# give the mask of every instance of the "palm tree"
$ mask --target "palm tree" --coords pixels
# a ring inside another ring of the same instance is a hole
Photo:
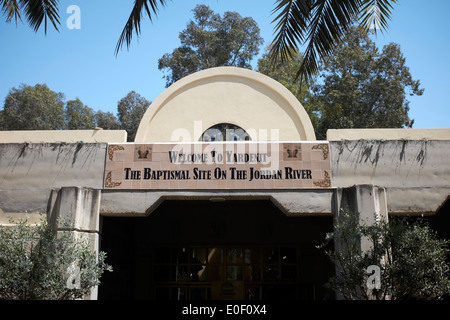
[[[305,45],[306,49],[303,55],[304,59],[296,75],[296,79],[309,81],[317,71],[319,62],[330,55],[332,51],[342,39],[344,33],[356,20],[360,21],[361,26],[366,29],[383,30],[387,29],[391,11],[397,0],[277,0],[273,13],[276,33],[271,47],[270,56],[273,61],[280,59],[284,60],[288,59],[298,52],[301,45]],[[7,18],[7,21],[21,19],[20,10],[24,11],[31,26],[37,32],[43,20],[47,31],[47,20],[51,21],[56,30],[59,23],[58,8],[58,0],[0,0],[0,5]],[[141,20],[146,13],[151,21],[161,7],[166,6],[169,0],[134,0],[134,6],[116,45],[115,54],[117,55],[125,43],[128,49],[134,35],[139,36],[141,32]]]

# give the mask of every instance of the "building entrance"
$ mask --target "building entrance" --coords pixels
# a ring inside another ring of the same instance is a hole
[[[326,232],[332,231],[332,217],[287,217],[269,200],[227,201],[218,203],[209,201],[166,201],[148,217],[142,218],[102,217],[101,249],[107,253],[107,262],[113,266],[114,272],[104,274],[99,290],[99,299],[145,299],[200,300],[234,299],[245,300],[295,299],[299,300],[334,299],[333,295],[323,287],[335,270],[328,260],[315,246],[324,241]]]
[[[153,278],[154,298],[159,299],[184,300],[235,299],[241,300],[282,299],[315,299],[314,284],[310,283],[301,283],[300,270],[300,247],[292,246],[217,246],[215,247],[161,247],[154,250],[155,259]]]

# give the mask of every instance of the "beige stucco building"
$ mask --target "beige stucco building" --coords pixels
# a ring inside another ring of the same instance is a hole
[[[278,82],[254,71],[229,67],[222,67],[202,71],[180,80],[164,91],[151,105],[141,121],[134,143],[127,143],[126,132],[104,130],[78,131],[0,132],[0,223],[7,224],[10,218],[28,217],[32,223],[45,214],[51,222],[66,216],[74,222],[73,232],[90,237],[94,251],[105,250],[115,271],[106,275],[92,299],[269,299],[273,298],[314,299],[335,298],[322,287],[335,270],[316,247],[333,228],[333,220],[344,206],[368,222],[376,218],[387,218],[391,215],[431,215],[448,222],[448,198],[450,194],[450,129],[417,130],[411,129],[329,130],[327,141],[317,141],[308,115],[296,98]]]

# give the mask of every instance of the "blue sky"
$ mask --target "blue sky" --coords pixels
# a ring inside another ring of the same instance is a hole
[[[170,0],[168,6],[160,10],[158,17],[151,23],[147,18],[143,21],[141,38],[134,37],[130,50],[123,49],[116,58],[114,54],[115,46],[132,8],[133,0],[60,0],[61,27],[58,33],[50,27],[45,37],[43,29],[35,33],[24,23],[6,23],[3,16],[0,22],[0,94],[1,108],[10,89],[23,83],[33,86],[38,83],[45,83],[54,91],[65,93],[67,100],[79,98],[92,109],[117,113],[117,102],[133,89],[152,102],[166,88],[163,74],[157,67],[159,58],[180,45],[178,35],[192,18],[192,9],[198,4],[207,4],[216,12],[235,11],[246,17],[251,17],[258,23],[266,47],[273,38],[272,12],[275,0]],[[450,0],[399,0],[393,12],[389,30],[375,39],[380,49],[385,44],[392,42],[400,44],[413,78],[420,80],[425,91],[422,97],[407,97],[410,102],[410,117],[415,119],[414,128],[450,128],[449,78],[450,70],[449,54],[450,50],[450,38],[447,25]],[[65,12],[70,5],[78,5],[81,10],[81,30],[70,30],[65,25],[71,14]],[[255,67],[258,56],[252,63]],[[262,46],[260,55],[265,51]]]

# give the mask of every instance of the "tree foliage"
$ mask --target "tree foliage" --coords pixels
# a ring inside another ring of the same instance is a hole
[[[120,125],[118,120],[116,116],[113,113],[109,112],[104,112],[100,110],[95,113],[95,122],[97,127],[108,130],[116,130],[120,129]]]
[[[3,124],[4,130],[52,130],[63,129],[65,125],[64,118],[64,94],[55,92],[49,89],[47,85],[43,84],[38,84],[33,87],[22,84],[19,88],[12,88],[6,98],[3,113]]]
[[[335,264],[338,270],[337,274],[330,279],[328,285],[346,299],[397,300],[430,300],[441,299],[446,295],[450,294],[450,267],[447,261],[449,250],[449,241],[440,239],[425,220],[405,217],[390,218],[390,222],[382,221],[369,225],[359,221],[359,216],[343,210],[335,224],[333,233],[328,234],[322,249],[333,240],[336,250],[327,250],[326,253]],[[380,284],[378,288],[368,287],[368,275],[367,271],[369,266],[378,266],[380,270]],[[361,241],[364,237],[371,245],[370,249],[361,251]]]
[[[409,118],[409,102],[406,97],[415,95],[419,96],[423,94],[424,89],[420,88],[420,81],[413,79],[399,45],[394,43],[387,45],[380,51],[371,39],[370,35],[365,33],[361,28],[354,26],[346,33],[341,45],[336,48],[332,56],[324,61],[319,67],[320,73],[308,83],[295,81],[292,76],[299,67],[303,60],[302,55],[298,52],[289,60],[278,59],[274,65],[270,60],[269,54],[265,53],[258,61],[258,71],[267,75],[280,82],[293,93],[305,108],[310,117],[318,139],[326,139],[327,129],[357,128],[388,128],[413,127],[414,120]]]
[[[97,127],[108,130],[112,130],[125,129],[133,139],[141,118],[143,114],[150,104],[150,102],[143,98],[136,92],[132,91],[118,103],[118,113],[120,121],[117,116],[110,112],[105,112],[100,110],[96,111],[85,104],[78,98],[65,102],[65,94],[55,92],[49,89],[46,84],[38,84],[33,87],[23,84],[18,88],[12,88],[6,98],[3,110],[0,110],[0,130],[91,130]]]
[[[135,91],[130,91],[127,95],[118,102],[118,117],[120,124],[121,129],[126,130],[128,135],[128,141],[134,141],[140,122],[144,114],[150,105],[150,102]]]
[[[64,232],[57,236],[53,229],[44,221],[40,224],[35,226],[28,225],[26,221],[22,221],[13,226],[4,226],[0,228],[0,299],[5,300],[64,300],[79,299],[90,292],[93,287],[99,285],[102,274],[106,271],[112,271],[112,267],[105,263],[106,254],[102,252],[97,255],[91,251],[89,241],[75,238],[71,232]]]
[[[414,121],[408,117],[409,103],[406,95],[422,95],[424,90],[420,88],[420,81],[413,79],[399,45],[394,43],[384,46],[381,53],[368,35],[358,27],[353,27],[346,33],[341,45],[337,47],[332,56],[325,60],[320,69],[320,75],[312,89],[312,103],[320,110],[320,125],[316,129],[318,138],[325,139],[327,129],[356,128],[391,128],[412,127]]]
[[[158,69],[169,72],[165,77],[167,86],[184,77],[192,73],[209,68],[221,66],[233,66],[252,69],[250,63],[254,56],[258,54],[259,50],[259,46],[263,43],[257,23],[251,18],[242,18],[237,12],[225,12],[222,18],[219,14],[215,14],[207,5],[198,5],[193,10],[194,16],[194,20],[189,22],[186,28],[179,35],[181,46],[177,48],[170,54],[165,54],[158,62]]]
[[[83,103],[78,97],[77,99],[68,101],[65,108],[65,116],[66,128],[69,130],[76,130],[93,129],[96,125],[95,120],[95,113],[93,109],[86,106]]]

